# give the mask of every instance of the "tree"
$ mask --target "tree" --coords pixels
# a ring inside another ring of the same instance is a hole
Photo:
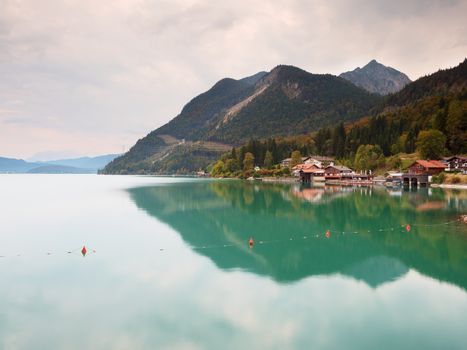
[[[416,142],[417,150],[423,159],[440,159],[444,155],[445,149],[446,138],[443,133],[438,130],[431,129],[433,130],[426,130],[420,131]]]
[[[407,142],[407,133],[404,133],[398,137],[396,144],[395,142],[391,147],[391,153],[394,155],[405,151],[405,146]]]
[[[344,156],[345,150],[346,136],[345,129],[343,123],[340,123],[339,125],[334,128],[332,135],[332,151],[334,155],[338,158],[342,158]]]
[[[273,162],[273,157],[271,152],[269,151],[267,151],[265,155],[264,162],[263,164],[265,168],[270,169],[271,169],[274,163]]]
[[[236,148],[234,146],[231,151],[231,153],[230,158],[234,159],[238,159],[237,158]]]
[[[243,164],[244,171],[246,171],[253,170],[254,166],[254,157],[252,153],[251,152],[247,152],[244,157]]]
[[[315,146],[316,144],[316,149],[319,154],[324,155],[327,151],[326,146],[326,142],[330,137],[330,130],[327,128],[320,128],[314,138]]]
[[[302,162],[302,156],[300,152],[301,151],[296,150],[292,152],[291,157],[291,167],[293,167],[298,164],[301,164]]]
[[[354,165],[357,170],[373,170],[384,163],[384,156],[381,147],[378,145],[360,145],[355,156]]]
[[[211,174],[214,176],[218,176],[222,174],[224,167],[224,162],[222,160],[218,160],[213,167],[211,171]]]
[[[466,110],[465,105],[463,106],[462,102],[458,100],[453,100],[449,105],[447,118],[446,123],[446,132],[447,132],[449,148],[455,153],[460,152],[465,152],[467,147],[466,142],[467,144],[467,114]]]
[[[239,170],[238,164],[236,159],[228,159],[225,163],[223,168],[225,172],[229,172],[232,173],[238,170]]]

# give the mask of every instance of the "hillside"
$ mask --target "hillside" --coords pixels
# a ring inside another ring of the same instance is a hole
[[[196,140],[205,139],[205,135],[213,121],[223,114],[228,109],[244,100],[253,94],[256,82],[267,73],[261,72],[252,76],[237,80],[226,78],[219,81],[210,89],[194,98],[186,104],[179,115],[163,126],[155,131],[154,133],[158,135],[168,134],[179,139]]]
[[[207,135],[209,139],[237,145],[239,140],[245,140],[255,137],[265,137],[296,134],[310,132],[324,126],[332,125],[337,122],[354,120],[368,113],[379,100],[376,95],[372,95],[348,82],[343,79],[327,74],[312,74],[292,66],[278,66],[256,83],[253,98],[229,110],[212,125]]]
[[[421,78],[408,85],[396,94],[389,96],[386,102],[386,106],[401,106],[409,104],[426,97],[453,95],[454,94],[460,94],[466,90],[467,86],[467,58],[457,66],[449,69],[439,70],[439,71]]]
[[[372,93],[376,93],[382,95],[386,95],[398,92],[412,81],[403,73],[393,68],[383,65],[375,60],[372,60],[362,68],[359,67],[352,71],[342,73],[339,76]]]
[[[191,100],[173,120],[139,140],[126,154],[114,160],[104,169],[102,173],[164,173],[167,168],[163,163],[167,162],[166,158],[179,158],[178,164],[172,164],[171,169],[175,172],[191,172],[215,159],[219,154],[219,148],[230,149],[229,145],[238,145],[253,137],[264,137],[305,133],[343,121],[353,121],[366,114],[381,101],[380,97],[371,94],[339,77],[313,74],[292,66],[278,66],[268,73],[261,72],[253,76],[238,80],[227,78],[220,81],[207,91]],[[216,146],[212,148],[212,144],[196,144],[196,142],[214,142]],[[198,161],[192,163],[192,150]]]

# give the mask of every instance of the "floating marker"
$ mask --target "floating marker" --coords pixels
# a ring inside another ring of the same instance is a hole
[[[249,245],[251,249],[252,248],[254,244],[254,242],[253,238],[250,237],[249,241]]]
[[[331,234],[329,230],[327,230],[325,234],[326,238],[330,238]]]
[[[406,230],[408,233],[409,231],[410,233],[411,227],[408,223],[406,226]]]
[[[87,250],[85,246],[84,245],[82,249],[81,248],[81,252],[84,258],[85,254],[86,256]]]

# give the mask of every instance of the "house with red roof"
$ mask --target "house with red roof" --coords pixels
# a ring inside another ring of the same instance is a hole
[[[407,173],[411,175],[436,175],[440,173],[446,169],[446,164],[440,161],[436,160],[417,160],[408,167]]]

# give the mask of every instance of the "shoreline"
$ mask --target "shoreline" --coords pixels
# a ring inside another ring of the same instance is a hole
[[[437,188],[452,189],[456,189],[467,190],[467,185],[459,184],[431,184],[430,187]]]
[[[299,183],[299,181],[294,177],[262,177],[257,179],[260,181],[267,182],[268,182],[275,183],[273,182],[282,183]]]

